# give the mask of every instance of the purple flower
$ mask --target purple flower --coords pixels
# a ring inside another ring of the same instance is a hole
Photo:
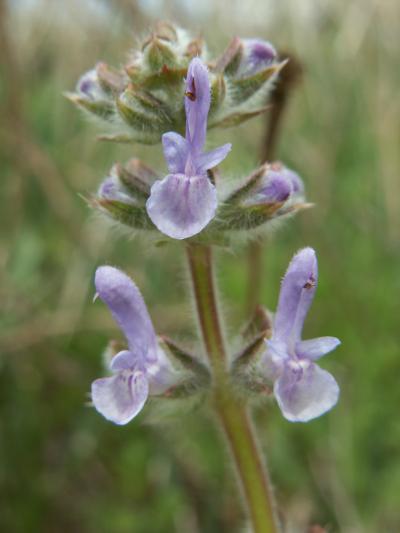
[[[285,202],[289,199],[297,198],[297,200],[303,197],[304,193],[304,185],[299,175],[278,162],[276,162],[271,165],[269,165],[265,173],[255,188],[245,202],[248,205],[253,205],[265,203]]]
[[[146,401],[149,394],[160,394],[170,387],[174,382],[175,377],[174,372],[166,356],[158,344],[155,332],[144,301],[137,287],[128,276],[119,270],[110,266],[102,266],[97,269],[95,277],[96,290],[101,299],[108,305],[115,320],[124,333],[128,343],[128,349],[120,352],[111,359],[110,368],[113,376],[95,380],[92,384],[91,391],[92,400],[95,407],[105,418],[117,424],[126,424],[139,413]]]
[[[243,57],[239,69],[239,77],[246,77],[251,76],[262,70],[263,70],[277,60],[277,53],[272,44],[267,41],[256,39],[242,39],[243,46]]]
[[[116,172],[115,166],[111,170],[110,175],[106,177],[100,186],[97,192],[98,197],[101,199],[113,201],[117,201],[121,202],[125,204],[135,204],[134,198],[129,193],[124,186],[120,181]]]
[[[217,190],[207,177],[207,170],[219,164],[226,156],[231,148],[231,144],[226,144],[208,152],[203,152],[206,137],[207,121],[211,98],[210,85],[207,68],[199,58],[194,58],[189,65],[186,81],[185,106],[186,116],[186,134],[185,138],[174,132],[165,133],[162,137],[164,154],[170,173],[162,180],[155,182],[151,189],[151,194],[146,204],[148,215],[160,231],[169,236],[176,239],[184,239],[199,233],[210,221],[214,216],[217,205]]]
[[[309,340],[301,340],[301,334],[305,318],[313,299],[317,284],[317,260],[313,248],[304,248],[294,256],[283,279],[279,299],[278,307],[274,319],[272,339],[266,341],[267,349],[263,357],[262,364],[267,377],[274,382],[274,393],[283,415],[290,421],[306,422],[321,415],[330,409],[336,404],[339,394],[338,384],[330,373],[320,368],[314,361],[333,350],[340,344],[339,339],[332,337],[322,337]]]
[[[89,100],[94,101],[105,100],[107,97],[105,93],[100,84],[97,73],[96,69],[91,69],[93,70],[88,71],[82,75],[77,84],[76,89],[81,95]]]

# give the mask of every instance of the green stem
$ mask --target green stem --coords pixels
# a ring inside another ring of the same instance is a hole
[[[265,465],[262,459],[253,427],[247,411],[237,400],[230,384],[228,372],[228,361],[218,306],[218,302],[214,279],[212,256],[212,252],[210,247],[199,245],[189,245],[187,251],[197,313],[202,337],[213,374],[214,380],[214,407],[222,429],[227,439],[235,464],[239,481],[252,525],[254,533],[275,533],[279,531],[272,491]]]

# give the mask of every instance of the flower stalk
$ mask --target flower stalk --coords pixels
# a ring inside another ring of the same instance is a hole
[[[248,413],[238,400],[230,383],[228,372],[228,355],[226,351],[221,320],[219,312],[217,291],[214,278],[212,252],[211,247],[199,245],[188,245],[187,252],[191,279],[196,308],[201,334],[213,375],[213,403],[219,424],[227,440],[236,469],[239,483],[251,521],[254,533],[277,533],[279,529],[272,489],[267,471],[260,452],[255,432]]]

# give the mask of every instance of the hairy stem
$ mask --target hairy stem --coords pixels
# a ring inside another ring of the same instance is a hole
[[[230,384],[228,372],[228,360],[218,306],[218,300],[213,271],[212,252],[211,247],[198,245],[189,245],[187,251],[194,296],[201,333],[214,378],[214,407],[222,430],[226,437],[235,464],[239,482],[253,528],[254,533],[275,533],[279,530],[275,510],[272,491],[265,465],[262,459],[253,427],[249,415],[245,409],[237,400]]]

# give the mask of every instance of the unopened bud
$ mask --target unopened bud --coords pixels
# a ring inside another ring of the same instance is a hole
[[[144,182],[138,177],[129,172],[129,170],[121,165],[117,164],[111,170],[110,174],[104,180],[98,189],[97,196],[90,201],[91,205],[117,222],[135,229],[148,230],[153,230],[154,226],[147,214],[145,203],[148,197],[150,189],[148,184]]]
[[[277,54],[276,50],[270,42],[258,39],[242,39],[243,51],[241,60],[238,71],[238,75],[241,77],[251,76],[258,72],[262,71],[277,61]]]
[[[65,96],[71,101],[82,109],[100,118],[107,120],[114,114],[114,105],[113,101],[104,89],[99,79],[96,69],[92,69],[81,76],[77,84],[75,93],[66,93]]]
[[[140,135],[141,142],[150,144],[158,142],[162,134],[170,129],[172,120],[167,111],[160,101],[145,91],[137,90],[131,85],[121,94],[117,100],[117,108],[120,115],[127,124]]]
[[[176,42],[178,38],[177,32],[175,27],[171,23],[164,21],[160,21],[156,23],[154,32],[155,36],[161,39],[172,42]]]
[[[236,385],[237,391],[247,397],[250,395],[267,396],[271,394],[272,390],[270,384],[265,378],[259,370],[258,365],[260,359],[265,350],[265,334],[260,334],[251,341],[235,358],[231,368],[231,376],[232,382]]]
[[[107,96],[102,87],[98,78],[97,69],[92,69],[82,75],[77,84],[76,89],[79,95],[90,100],[95,101],[107,99]]]
[[[145,64],[151,72],[157,72],[163,68],[164,66],[173,67],[177,66],[179,61],[173,49],[167,40],[158,38],[154,35],[143,45],[143,56]]]
[[[258,227],[272,219],[297,211],[310,205],[303,202],[304,187],[301,178],[294,172],[286,168],[281,163],[277,162],[272,164],[265,164],[251,174],[243,184],[228,196],[218,213],[218,219],[213,225],[219,229],[232,230],[250,230]]]
[[[97,80],[100,86],[104,93],[119,94],[124,88],[126,84],[127,80],[125,75],[117,70],[109,66],[105,63],[98,63],[96,67]]]
[[[79,107],[111,124],[113,130],[104,132],[101,138],[115,142],[139,142],[145,144],[154,144],[160,142],[163,132],[174,131],[181,133],[185,132],[184,92],[187,70],[191,58],[199,57],[207,61],[211,90],[211,105],[208,118],[208,128],[218,127],[223,128],[234,127],[264,112],[269,108],[265,105],[267,93],[285,63],[279,63],[275,49],[270,43],[261,40],[234,38],[221,56],[215,60],[208,60],[206,46],[202,37],[194,37],[186,31],[167,22],[159,22],[140,49],[133,50],[128,63],[120,70],[101,63],[81,77],[75,93],[67,96]]]

